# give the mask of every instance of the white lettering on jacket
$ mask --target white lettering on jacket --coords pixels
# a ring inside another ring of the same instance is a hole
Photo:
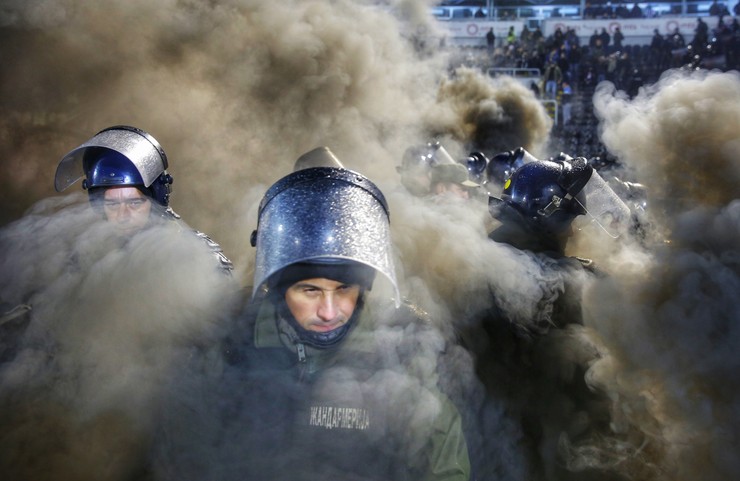
[[[370,417],[367,409],[344,407],[318,406],[311,406],[309,425],[312,426],[322,427],[330,430],[335,429],[364,430],[368,429],[370,425]]]

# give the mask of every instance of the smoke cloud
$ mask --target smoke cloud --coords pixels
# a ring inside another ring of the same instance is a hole
[[[15,306],[29,306],[21,316],[5,315],[2,322],[0,392],[2,433],[0,463],[4,474],[14,479],[120,479],[137,474],[152,434],[150,427],[159,406],[161,385],[168,381],[178,363],[219,335],[237,285],[232,277],[225,274],[210,248],[186,226],[167,222],[122,240],[111,224],[102,220],[101,215],[89,208],[86,197],[75,193],[64,206],[54,202],[40,202],[21,219],[5,227],[0,238],[3,254],[1,283],[4,314]]]
[[[611,241],[584,231],[569,247],[573,254],[592,257],[608,275],[603,279],[554,269],[550,260],[489,241],[486,235],[494,224],[484,203],[437,205],[411,196],[400,187],[395,169],[406,147],[438,138],[456,159],[475,149],[491,154],[520,147],[545,158],[550,120],[530,91],[511,81],[493,81],[469,68],[448,75],[446,54],[422,1],[391,2],[384,6],[348,1],[119,1],[63,2],[6,2],[0,10],[0,36],[5,66],[0,77],[0,128],[2,291],[3,307],[32,306],[19,317],[2,317],[4,330],[27,321],[21,342],[4,348],[0,389],[3,405],[2,463],[19,479],[123,479],[133,476],[151,441],[155,412],[173,394],[161,388],[194,353],[219,337],[233,317],[234,289],[249,285],[254,253],[247,239],[256,225],[257,204],[269,185],[292,170],[295,158],[319,145],[327,145],[346,166],[368,175],[388,197],[399,280],[403,293],[434,318],[445,339],[427,339],[419,354],[424,380],[440,366],[450,396],[462,412],[482,479],[557,479],[555,459],[533,461],[531,433],[519,424],[523,401],[536,392],[549,409],[542,421],[547,456],[561,449],[573,469],[596,469],[635,479],[727,479],[736,471],[738,392],[732,355],[737,345],[737,308],[730,302],[738,286],[738,79],[736,74],[672,74],[631,101],[604,84],[595,97],[603,141],[635,178],[649,187],[649,206],[642,238]],[[174,180],[172,206],[186,221],[180,229],[146,231],[122,245],[89,206],[77,183],[60,196],[51,189],[58,159],[103,128],[118,124],[134,125],[151,133],[166,150]],[[586,290],[584,325],[556,331],[537,350],[536,366],[549,366],[545,373],[515,363],[507,331],[487,344],[459,347],[460,336],[469,344],[482,314],[498,308],[520,333],[546,332],[554,304],[571,283]],[[570,443],[579,429],[578,412],[551,381],[581,375],[587,368],[590,385],[606,394],[606,437]],[[214,268],[214,259],[187,226],[209,233],[235,263],[235,277],[229,280]],[[492,363],[477,365],[473,352],[497,350]],[[200,453],[214,464],[228,451]],[[391,386],[396,379],[378,379],[381,386]],[[219,399],[194,400],[204,406]],[[390,338],[404,334],[389,327]]]
[[[492,81],[478,71],[463,67],[457,70],[454,78],[443,81],[439,89],[437,102],[426,122],[439,133],[449,135],[459,142],[465,142],[471,152],[477,150],[490,156],[519,147],[523,147],[535,155],[544,156],[544,150],[552,122],[533,93],[512,78],[504,77]]]
[[[588,327],[593,328],[607,353],[590,371],[591,380],[609,392],[617,438],[624,454],[632,454],[624,470],[639,479],[730,479],[738,468],[736,452],[739,399],[733,352],[738,346],[738,311],[734,296],[739,284],[737,257],[738,219],[738,167],[736,159],[740,152],[737,136],[740,78],[737,73],[678,72],[672,72],[630,101],[606,84],[596,93],[595,104],[602,123],[604,141],[648,187],[648,214],[645,219],[652,227],[641,252],[636,251],[630,262],[615,262],[609,279],[595,285],[585,303]],[[615,456],[602,456],[599,462],[618,463],[624,461]],[[614,257],[625,260],[623,251]]]

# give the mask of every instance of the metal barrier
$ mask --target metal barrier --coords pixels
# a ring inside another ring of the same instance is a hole
[[[528,89],[531,88],[531,84],[535,83],[538,87],[541,83],[542,79],[540,69],[534,68],[489,68],[487,71],[487,75],[491,77],[505,76],[509,76],[516,80]]]
[[[541,73],[540,69],[536,68],[490,68],[487,70],[487,74],[492,77],[503,75],[507,75],[513,77],[517,79],[538,79],[541,77]]]

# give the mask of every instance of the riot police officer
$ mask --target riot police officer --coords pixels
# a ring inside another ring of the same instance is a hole
[[[74,203],[59,198],[64,206],[24,217],[1,238],[21,264],[34,257],[43,268],[7,270],[1,278],[4,295],[12,285],[28,307],[24,330],[1,342],[12,342],[15,348],[0,366],[0,471],[10,479],[148,479],[151,443],[168,370],[208,345],[224,311],[228,311],[238,286],[231,272],[231,263],[210,239],[189,229],[169,207],[172,178],[167,171],[167,157],[158,142],[146,132],[131,126],[115,126],[101,131],[63,157],[56,171],[55,186],[60,192],[82,178],[90,202]]]
[[[494,299],[493,307],[479,315],[470,332],[464,335],[469,339],[486,338],[480,349],[473,349],[478,371],[491,396],[500,396],[510,403],[511,412],[518,416],[529,448],[530,477],[547,480],[576,479],[610,475],[603,472],[574,473],[567,468],[567,447],[585,443],[609,429],[608,399],[590,389],[586,382],[585,374],[589,364],[597,354],[581,335],[583,320],[581,304],[582,292],[588,280],[605,275],[594,267],[593,260],[566,255],[566,247],[574,232],[574,222],[581,218],[612,236],[618,235],[623,222],[629,218],[629,210],[584,158],[574,158],[563,154],[548,160],[531,158],[508,175],[499,198],[492,198],[489,205],[491,213],[500,224],[488,235],[493,241],[507,245],[519,253],[526,252],[540,269],[536,274],[541,280],[541,297],[531,309],[532,321],[525,327],[513,322],[499,299]]]
[[[270,186],[260,204],[257,229],[252,238],[256,253],[252,300],[226,343],[224,366],[203,377],[205,400],[201,403],[198,396],[182,395],[189,405],[181,408],[185,416],[194,411],[210,413],[199,418],[209,422],[182,430],[175,413],[165,445],[173,447],[160,465],[163,471],[172,470],[172,479],[253,479],[257,480],[394,479],[469,479],[470,469],[459,413],[439,391],[423,357],[433,362],[437,333],[425,319],[400,300],[391,251],[388,206],[382,192],[364,175],[338,167],[310,167],[295,171]],[[185,388],[194,377],[187,372],[182,377]],[[387,293],[378,292],[379,285],[388,289]]]
[[[117,125],[102,130],[90,139],[65,155],[59,162],[55,177],[55,190],[62,192],[83,177],[82,186],[88,193],[91,206],[107,220],[122,237],[132,236],[146,227],[170,221],[180,229],[184,229],[179,217],[169,205],[172,190],[173,178],[167,171],[168,159],[164,150],[156,139],[148,133],[136,127],[124,125]],[[226,257],[220,246],[204,233],[197,231],[191,231],[201,238],[213,252],[224,271],[231,272],[233,268],[232,262]]]
[[[451,165],[456,163],[444,147],[437,141],[432,141],[425,144],[412,146],[406,149],[403,156],[401,165],[397,167],[401,182],[408,192],[417,197],[424,197],[431,194],[432,182],[432,168],[438,165]]]
[[[492,198],[489,203],[491,214],[501,222],[501,226],[490,233],[489,237],[494,241],[506,243],[523,250],[548,254],[554,257],[563,257],[568,240],[573,235],[573,223],[580,215],[585,217],[611,236],[618,236],[628,224],[630,213],[628,208],[588,162],[584,157],[575,158],[562,154],[554,159],[529,161],[514,170],[504,183],[504,188],[499,198]]]

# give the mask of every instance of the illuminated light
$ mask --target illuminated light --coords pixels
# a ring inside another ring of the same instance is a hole
[[[511,183],[511,179],[507,179],[505,182],[504,186],[504,190],[508,189]]]

